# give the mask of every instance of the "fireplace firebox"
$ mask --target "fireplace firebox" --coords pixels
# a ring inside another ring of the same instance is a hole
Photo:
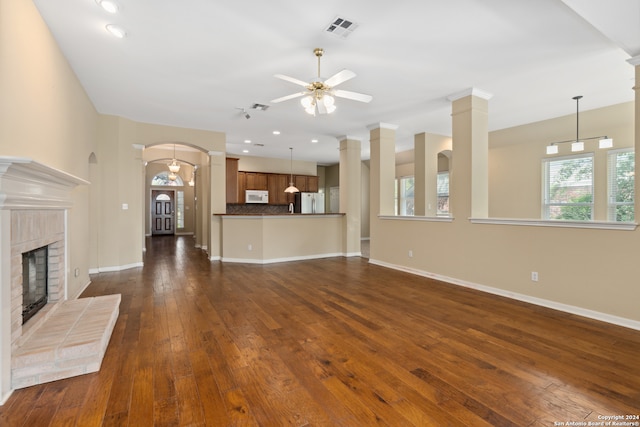
[[[46,246],[29,251],[22,254],[23,299],[22,322],[24,324],[42,308],[46,305],[48,296],[48,247]]]

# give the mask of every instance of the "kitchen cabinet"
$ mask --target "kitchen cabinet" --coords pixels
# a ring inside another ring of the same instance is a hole
[[[283,192],[288,186],[288,175],[280,174],[268,174],[268,182],[269,200],[269,204],[275,204],[279,205],[291,203],[294,200],[291,197],[291,202],[288,197],[286,197],[290,194]]]
[[[318,176],[296,175],[295,174],[294,179],[295,186],[302,192],[318,192],[319,185],[318,184]]]
[[[238,158],[226,158],[226,203],[245,204],[245,190],[265,190],[269,191],[269,204],[280,205],[286,205],[295,201],[293,193],[284,193],[284,189],[288,187],[291,179],[291,174],[238,171]],[[311,192],[318,192],[318,176],[297,175],[293,175],[293,180],[294,184],[300,191]]]
[[[246,181],[246,172],[239,171],[237,175],[238,190],[237,203],[245,203],[245,199]]]
[[[299,189],[300,192],[304,192],[308,191],[307,188],[307,176],[303,175],[294,175],[294,182],[295,186]]]
[[[238,203],[238,158],[226,158],[226,203]]]
[[[245,172],[246,180],[246,190],[268,190],[267,175],[266,173],[254,172]]]
[[[318,192],[319,189],[318,178],[317,176],[307,176],[306,189],[307,187],[306,191],[311,192]]]

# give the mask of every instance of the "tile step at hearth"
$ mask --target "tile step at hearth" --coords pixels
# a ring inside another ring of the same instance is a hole
[[[17,389],[98,371],[105,353],[114,327],[118,317],[121,294],[111,295],[71,300],[63,302],[57,310],[15,350],[12,359],[12,388]]]

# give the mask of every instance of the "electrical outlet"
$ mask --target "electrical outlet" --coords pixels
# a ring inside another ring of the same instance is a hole
[[[535,282],[538,282],[539,276],[538,277],[538,272],[534,271],[532,271],[531,274],[531,280]]]
[[[408,251],[408,255],[411,259],[413,256],[413,251],[411,250]]]
[[[248,244],[248,250],[251,251],[252,251],[252,244]]]

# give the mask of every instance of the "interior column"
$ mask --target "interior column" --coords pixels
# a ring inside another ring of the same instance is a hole
[[[394,185],[395,175],[395,132],[399,126],[385,123],[380,123],[368,126],[370,133],[370,194],[371,214],[373,218],[379,215],[395,215],[395,207],[394,203],[395,189]]]
[[[213,214],[222,214],[226,213],[226,189],[225,185],[226,179],[226,162],[225,153],[216,151],[209,151],[209,176],[207,181],[209,186],[208,200],[203,202],[202,206],[209,206],[203,212],[206,218],[210,218],[208,224],[209,230],[208,254],[210,260],[220,260],[222,255],[221,251],[222,240],[221,217]]]
[[[452,143],[453,159],[450,174],[450,209],[453,216],[465,218],[488,218],[488,101],[492,95],[474,88],[453,95],[448,98],[452,103]]]
[[[343,232],[343,253],[347,256],[361,256],[361,184],[361,143],[360,139],[353,137],[345,136],[340,139],[340,152],[339,175],[340,191],[339,195],[341,212],[345,214],[345,228]]]

